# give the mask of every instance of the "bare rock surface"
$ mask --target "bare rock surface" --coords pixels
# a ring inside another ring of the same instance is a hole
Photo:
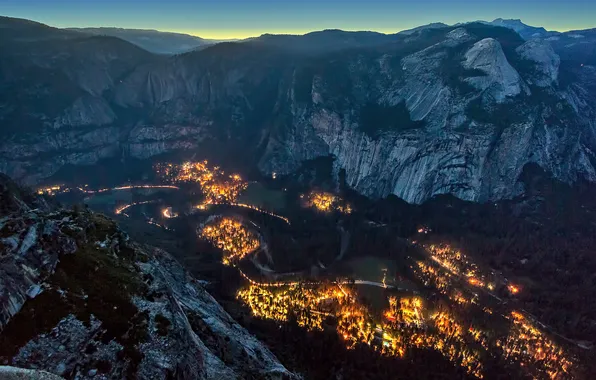
[[[0,180],[1,222],[0,265],[0,364],[32,370],[28,371],[0,367],[0,377],[20,378],[113,379],[131,378],[148,379],[184,378],[201,379],[241,379],[253,377],[265,379],[292,379],[298,377],[287,370],[265,346],[230,317],[225,311],[179,263],[164,251],[135,243],[110,219],[86,210],[64,210],[48,204],[2,176]]]

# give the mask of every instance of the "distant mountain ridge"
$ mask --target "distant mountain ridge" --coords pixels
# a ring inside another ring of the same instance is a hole
[[[548,31],[542,27],[535,27],[525,24],[519,19],[506,19],[498,18],[489,23],[490,24],[496,26],[500,26],[505,27],[511,29],[515,31],[522,36],[522,38],[526,39],[545,37],[561,33],[556,32]]]
[[[422,30],[429,29],[433,29],[449,27],[449,25],[439,22],[435,22],[437,23],[433,23],[416,27],[411,29],[399,31],[398,34],[402,34],[409,35]]]
[[[184,53],[218,43],[218,40],[210,40],[186,34],[168,32],[164,32],[148,29],[131,29],[108,27],[102,27],[98,28],[67,28],[67,30],[96,35],[101,35],[117,37],[130,42],[150,52],[158,54],[177,54]]]

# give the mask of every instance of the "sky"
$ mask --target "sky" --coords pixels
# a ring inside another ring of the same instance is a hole
[[[596,0],[376,0],[146,0],[0,0],[0,15],[30,19],[57,27],[92,27],[107,26],[127,28],[137,28],[186,33],[206,38],[224,39],[257,36],[265,33],[286,34],[301,34],[321,29],[372,30],[385,33],[391,33],[433,22],[443,22],[449,24],[477,20],[492,20],[496,18],[515,18],[533,26],[543,26],[549,30],[563,31],[596,27]]]

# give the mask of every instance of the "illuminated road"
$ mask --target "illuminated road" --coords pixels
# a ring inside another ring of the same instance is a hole
[[[239,271],[242,277],[243,277],[252,284],[255,285],[267,287],[276,287],[298,285],[318,285],[322,283],[317,281],[313,282],[307,282],[291,280],[289,281],[265,282],[260,282],[253,279],[246,275],[243,271],[236,267]],[[340,285],[366,285],[373,286],[386,289],[394,289],[402,291],[411,291],[406,288],[402,288],[391,285],[387,285],[380,282],[369,281],[365,280],[343,280],[341,281],[333,281],[332,283]]]
[[[288,218],[279,215],[252,205],[240,203],[230,202],[208,202],[210,203],[205,203],[195,206],[195,208],[201,210],[205,210],[208,206],[213,205],[224,205],[237,207],[249,209],[274,217],[283,221],[290,226],[290,222]]]
[[[363,280],[354,280],[353,282],[356,285],[366,285],[379,287],[389,289],[393,289],[396,288],[392,285],[387,285],[380,282],[376,282]],[[343,284],[348,284],[352,283],[352,282],[348,281],[344,281],[340,283]]]
[[[77,189],[88,194],[94,194],[106,192],[111,191],[115,191],[135,189],[170,189],[179,190],[179,187],[170,185],[130,185],[126,186],[122,186],[111,188],[107,188],[96,190],[89,190],[78,187]]]
[[[119,207],[115,210],[115,214],[119,215],[124,213],[122,212],[132,207],[138,205],[148,204],[157,202],[157,200],[152,200],[148,201],[138,202],[134,203],[125,205]]]

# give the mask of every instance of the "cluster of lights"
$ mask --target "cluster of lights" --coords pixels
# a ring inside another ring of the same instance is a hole
[[[519,364],[534,378],[571,378],[570,371],[572,364],[563,349],[559,347],[522,314],[514,311],[507,318],[512,322],[506,339],[493,341],[492,344],[501,348],[504,357]],[[477,296],[470,297],[469,292],[455,288],[453,280],[455,276],[466,280],[467,284],[493,291],[495,287],[494,283],[487,282],[476,266],[458,251],[445,246],[431,246],[427,247],[432,259],[438,266],[430,265],[421,261],[417,261],[413,271],[423,282],[427,286],[433,287],[459,305],[478,304]],[[469,336],[488,352],[490,344],[489,334],[476,326],[470,326],[466,329],[452,321],[448,323],[445,316],[439,314],[432,317],[437,321],[436,325],[442,333],[449,332],[449,336]],[[519,286],[509,283],[506,287],[510,294],[514,295],[520,292]],[[494,314],[491,309],[485,307],[481,309],[487,314]]]
[[[40,188],[36,192],[40,195],[50,195],[50,196],[54,195],[58,193],[64,192],[68,190],[63,188],[63,185],[53,185],[48,187]]]
[[[174,212],[173,213],[172,207],[167,207],[162,210],[162,213],[163,217],[169,219],[178,217],[178,214]]]
[[[464,306],[472,304],[477,304],[478,302],[478,298],[476,295],[472,296],[470,294],[463,291],[459,289],[454,288],[447,294],[450,300],[451,300],[457,304]]]
[[[182,182],[199,183],[207,204],[236,202],[239,194],[249,185],[238,174],[228,175],[218,167],[210,167],[207,160],[199,162],[186,162],[181,165],[173,164],[158,164],[155,169],[159,175],[167,180],[175,183]]]
[[[394,323],[410,325],[414,325],[418,327],[422,327],[424,323],[423,304],[421,297],[406,297],[398,299],[395,297],[389,297],[389,309],[384,313],[384,317],[389,321]]]
[[[484,289],[490,292],[494,292],[497,286],[496,281],[491,281],[487,280],[488,276],[482,273],[476,264],[470,261],[468,257],[459,251],[447,245],[432,245],[425,247],[432,260],[446,270],[446,273],[439,273],[436,269],[428,268],[422,270],[428,272],[424,275],[427,279],[434,277],[435,286],[440,290],[450,287],[451,281],[448,281],[450,274],[464,279],[471,286]],[[520,286],[510,283],[508,283],[506,289],[512,295],[517,295],[521,290]],[[499,283],[507,283],[505,279],[499,279]]]
[[[342,292],[338,291],[337,286],[323,284],[312,286],[297,284],[285,285],[278,287],[270,287],[251,284],[248,288],[239,290],[236,297],[249,306],[253,315],[259,317],[282,322],[286,321],[292,316],[296,318],[297,323],[301,326],[311,330],[316,329],[322,329],[322,324],[325,318],[332,315],[332,310],[337,307],[337,301],[344,297]]]
[[[535,378],[546,377],[551,379],[566,378],[572,377],[570,373],[572,362],[567,356],[563,349],[559,347],[536,327],[534,323],[521,313],[513,311],[509,316],[512,325],[509,334],[505,340],[496,344],[503,349],[504,357],[520,362],[524,368],[527,368],[531,376]]]
[[[205,239],[209,240],[212,244],[223,251],[223,264],[230,265],[235,261],[243,259],[247,255],[253,252],[259,248],[260,244],[258,236],[240,222],[232,218],[224,217],[219,219],[214,223],[209,223],[200,230],[200,236]]]
[[[258,283],[243,275],[251,282],[248,287],[238,291],[237,297],[249,307],[254,316],[284,322],[293,316],[299,325],[311,330],[321,330],[324,319],[331,317],[336,319],[336,329],[349,349],[360,343],[367,344],[384,354],[403,357],[409,348],[435,349],[454,363],[462,366],[471,374],[481,378],[482,367],[478,353],[465,348],[466,331],[446,312],[437,313],[430,317],[426,316],[422,299],[418,297],[389,298],[389,309],[383,313],[384,320],[377,323],[371,312],[364,305],[360,304],[350,290],[343,287],[341,281],[330,283],[294,283],[262,284]]]
[[[426,226],[422,226],[418,228],[417,232],[420,234],[429,234],[431,231],[432,230],[428,227]]]
[[[353,348],[359,343],[371,345],[375,336],[375,325],[374,320],[368,309],[363,305],[356,302],[353,298],[349,298],[350,301],[342,303],[336,315],[337,323],[337,331],[344,340],[348,348]]]
[[[486,289],[492,292],[495,288],[495,283],[487,280],[487,276],[481,272],[476,264],[460,251],[448,245],[429,245],[431,246],[425,247],[430,254],[432,260],[451,273],[458,276],[464,277],[469,284],[475,287]]]
[[[468,336],[461,324],[448,312],[443,310],[428,317],[422,299],[418,297],[407,297],[399,299],[390,296],[389,303],[389,309],[383,314],[386,321],[382,327],[383,333],[382,351],[387,354],[391,354],[403,357],[409,348],[432,349],[440,353],[453,363],[466,369],[469,374],[482,378],[482,366],[479,352],[469,349],[467,343]]]
[[[507,288],[510,293],[510,294],[515,295],[519,293],[520,291],[520,287],[516,285],[512,284],[508,284]]]
[[[452,288],[453,276],[449,272],[438,269],[438,268],[423,261],[417,261],[414,267],[412,267],[414,273],[422,282],[426,287],[433,287],[443,294],[448,294]]]
[[[329,317],[336,318],[336,330],[350,349],[359,343],[367,344],[384,354],[403,357],[412,348],[436,350],[453,363],[462,367],[472,376],[483,378],[482,357],[489,357],[494,346],[501,347],[504,357],[520,364],[522,368],[532,368],[531,376],[540,377],[559,378],[561,374],[569,375],[572,364],[563,351],[537,329],[519,313],[511,313],[512,328],[504,341],[491,341],[491,334],[472,324],[466,326],[450,311],[444,308],[432,313],[425,309],[423,300],[419,297],[389,297],[389,309],[383,311],[383,320],[376,321],[371,312],[352,295],[350,290],[343,287],[341,281],[330,283],[258,283],[245,276],[250,282],[249,287],[239,291],[237,297],[249,306],[253,315],[282,322],[293,316],[300,326],[310,329],[322,329],[322,322]],[[492,314],[492,310],[485,310],[488,314]]]
[[[312,207],[320,211],[325,212],[337,211],[341,213],[348,214],[352,213],[352,209],[350,205],[342,201],[339,197],[331,193],[314,191],[306,196],[306,206],[308,207]],[[305,198],[303,194],[300,198]]]
[[[479,378],[484,377],[483,359],[491,357],[498,346],[506,359],[527,370],[529,375],[536,378],[547,377],[552,379],[570,377],[572,363],[565,353],[521,314],[513,312],[510,317],[511,325],[506,339],[497,338],[500,334],[482,328],[474,323],[467,324],[449,308],[442,306],[432,313],[425,309],[425,302],[418,296],[403,297],[389,296],[389,306],[379,319],[352,294],[352,289],[345,289],[342,285],[350,282],[338,281],[329,283],[301,282],[259,283],[240,272],[251,284],[238,292],[238,298],[250,307],[253,315],[283,322],[293,316],[300,325],[308,329],[322,329],[324,319],[331,317],[336,320],[336,329],[349,349],[360,343],[367,344],[385,355],[404,357],[412,348],[436,350],[455,365],[461,366],[469,374]],[[456,277],[464,279],[472,286],[494,289],[479,272],[476,266],[460,253],[445,247],[437,248],[433,246],[430,251],[436,254],[430,264],[419,260],[412,269],[427,286],[434,286],[457,306],[479,304],[478,296],[468,289],[459,289],[454,286]],[[488,316],[493,314],[492,310],[484,306],[483,310]]]
[[[484,349],[488,351],[489,349],[489,338],[487,333],[483,330],[472,325],[468,328],[468,333],[472,338],[475,342],[479,343]]]

